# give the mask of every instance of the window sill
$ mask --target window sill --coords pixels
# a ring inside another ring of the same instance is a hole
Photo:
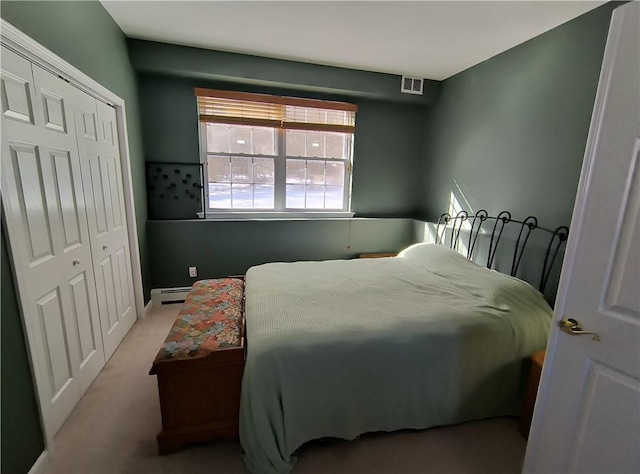
[[[315,212],[237,212],[232,211],[228,212],[211,212],[206,214],[206,220],[227,221],[260,220],[311,220],[334,219],[348,219],[353,218],[355,212],[346,212],[342,211],[336,212],[325,212],[321,211]],[[204,214],[198,213],[199,217],[202,218]]]

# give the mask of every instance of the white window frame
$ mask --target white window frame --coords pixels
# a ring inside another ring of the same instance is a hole
[[[235,153],[211,153],[207,152],[206,122],[199,121],[198,126],[201,162],[203,166],[204,191],[205,207],[204,218],[216,220],[271,219],[280,219],[301,218],[305,219],[326,218],[349,218],[355,215],[350,209],[351,202],[354,133],[350,134],[348,154],[347,159],[297,156],[286,155],[285,129],[273,127],[276,134],[276,155],[266,155]],[[245,209],[225,209],[209,207],[209,185],[208,156],[231,156],[257,158],[274,158],[274,209]],[[337,162],[345,163],[343,206],[340,210],[293,208],[286,208],[286,159],[293,159],[310,161]]]

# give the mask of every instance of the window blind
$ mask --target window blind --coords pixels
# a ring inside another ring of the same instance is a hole
[[[197,98],[200,121],[205,122],[261,126],[289,129],[322,131],[348,133],[353,133],[355,128],[355,116],[358,105],[340,102],[274,96],[263,94],[256,94],[195,88],[195,94]]]

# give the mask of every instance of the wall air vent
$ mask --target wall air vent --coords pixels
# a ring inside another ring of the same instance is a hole
[[[423,78],[417,78],[402,76],[401,91],[402,93],[406,93],[419,95],[423,95]]]

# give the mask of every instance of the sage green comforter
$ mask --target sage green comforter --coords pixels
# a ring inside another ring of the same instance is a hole
[[[366,432],[389,431],[407,428],[419,429],[489,417],[518,414],[523,362],[528,355],[545,348],[552,312],[540,294],[525,282],[479,266],[445,247],[419,243],[402,252],[399,257],[317,262],[273,263],[250,268],[246,276],[246,315],[247,355],[242,390],[240,421],[240,436],[247,467],[253,473],[284,473],[293,470],[296,450],[307,441],[327,436],[351,440]]]

